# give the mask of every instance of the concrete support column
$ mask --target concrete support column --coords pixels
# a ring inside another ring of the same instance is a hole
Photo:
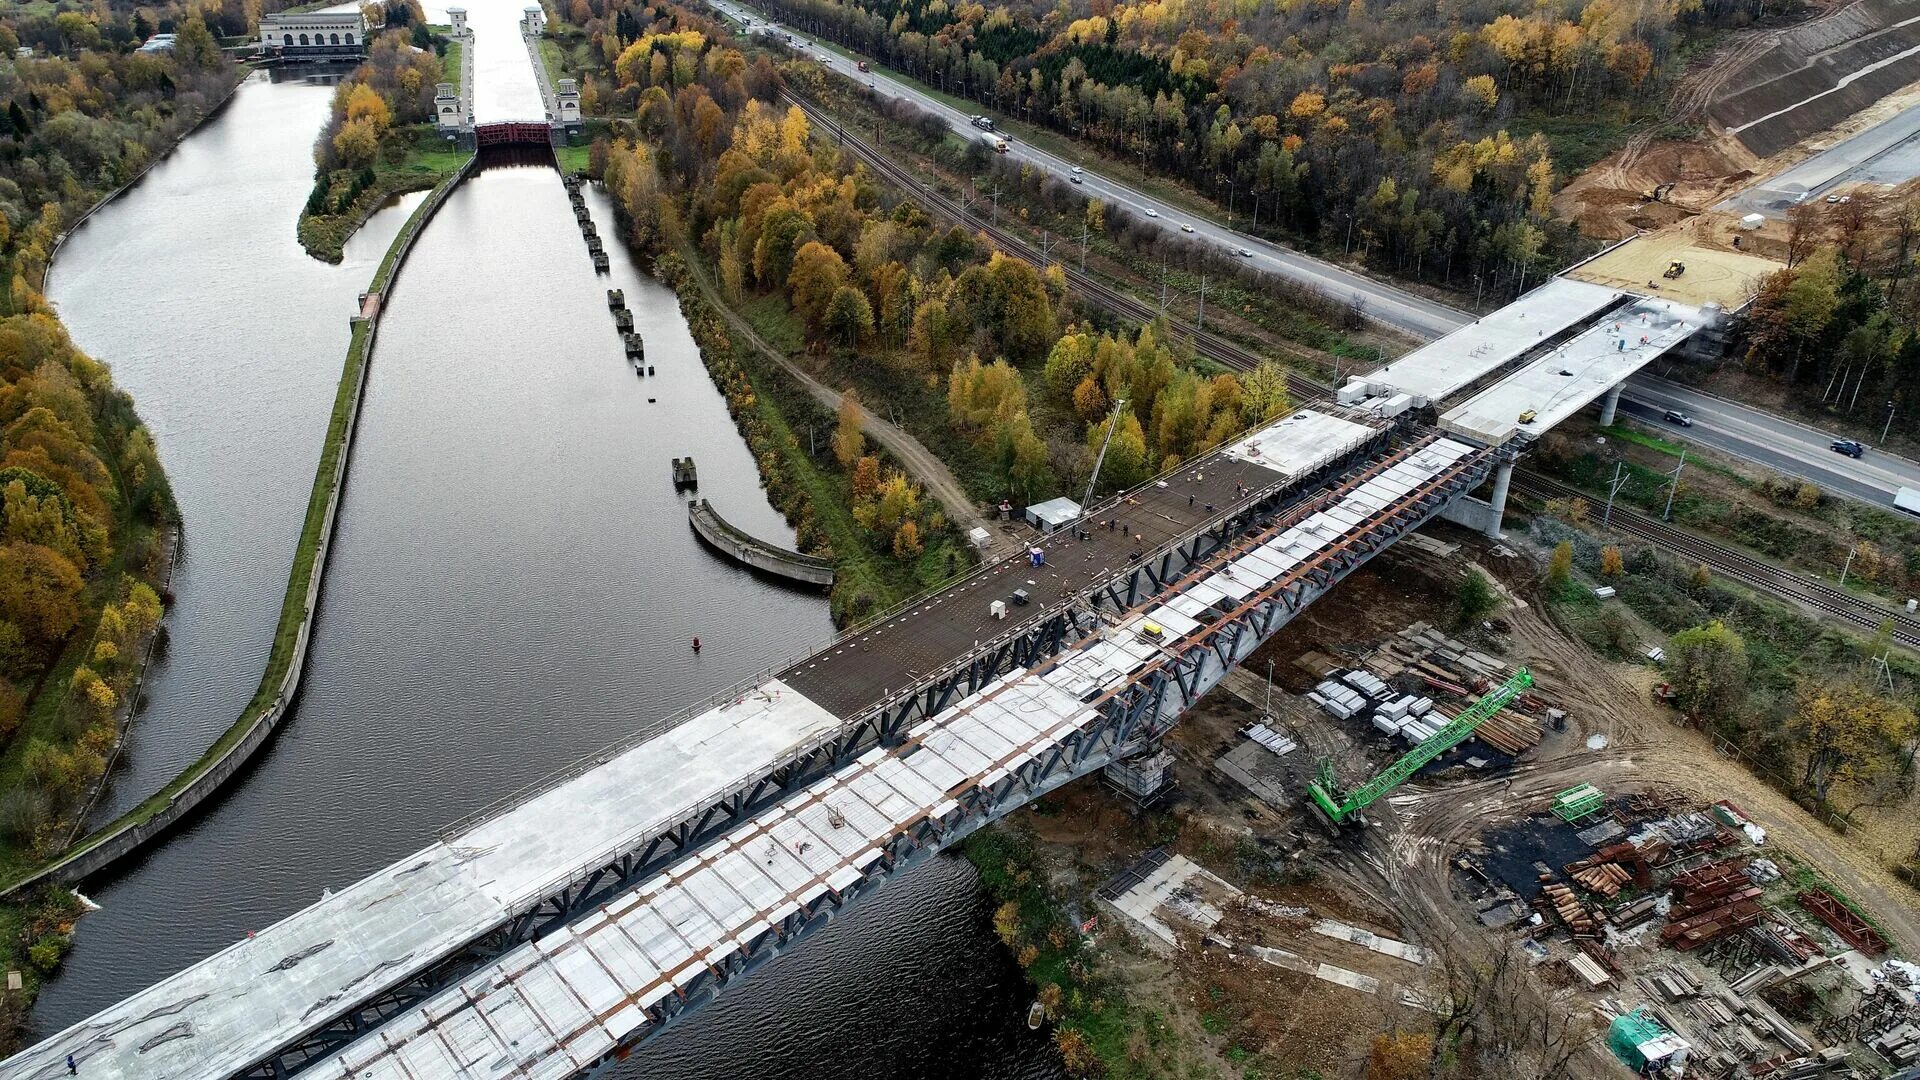
[[[1513,470],[1513,461],[1504,459],[1498,466],[1494,478],[1490,500],[1490,511],[1486,528],[1486,536],[1498,540],[1501,533],[1501,525]]]
[[[1603,400],[1600,419],[1600,426],[1609,426],[1614,423],[1619,400],[1624,383],[1616,383],[1607,392]]]

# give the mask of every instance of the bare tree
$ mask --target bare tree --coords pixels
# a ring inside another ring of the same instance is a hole
[[[1818,245],[1825,230],[1818,204],[1798,203],[1787,211],[1788,228],[1786,260],[1789,268],[1798,264]]]
[[[1595,1014],[1570,991],[1552,989],[1543,984],[1513,948],[1504,946],[1482,951],[1457,941],[1440,947],[1438,963],[1447,998],[1431,1004],[1435,1048],[1454,1047],[1456,1060],[1476,1063],[1480,1074],[1525,1076],[1548,1080],[1570,1080],[1582,1058],[1597,1046],[1601,1029]]]

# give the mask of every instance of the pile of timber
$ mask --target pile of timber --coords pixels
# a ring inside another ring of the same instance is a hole
[[[1490,747],[1510,756],[1516,756],[1538,745],[1543,734],[1539,724],[1530,718],[1508,709],[1503,709],[1485,720],[1475,729],[1474,737]]]
[[[1602,848],[1589,857],[1567,865],[1564,869],[1568,876],[1585,887],[1608,898],[1616,896],[1623,887],[1630,882],[1643,889],[1651,886],[1653,879],[1648,861],[1639,848],[1631,842],[1623,842]]]
[[[1655,895],[1643,895],[1635,899],[1621,904],[1608,912],[1608,918],[1618,928],[1627,929],[1649,920],[1657,913],[1657,904],[1659,897]]]
[[[1422,622],[1416,622],[1385,642],[1365,659],[1367,668],[1384,681],[1404,676],[1467,702],[1513,675],[1513,668],[1494,657],[1478,651]],[[1478,726],[1474,737],[1491,749],[1515,757],[1540,744],[1543,728],[1528,713],[1545,715],[1547,704],[1528,692]]]
[[[1576,937],[1596,935],[1599,931],[1599,921],[1590,909],[1583,904],[1568,885],[1553,883],[1543,887],[1541,897],[1545,905],[1550,908],[1554,916]]]
[[[1588,868],[1569,873],[1572,880],[1591,891],[1609,899],[1615,897],[1624,886],[1632,881],[1633,875],[1623,867],[1615,863],[1602,863]]]

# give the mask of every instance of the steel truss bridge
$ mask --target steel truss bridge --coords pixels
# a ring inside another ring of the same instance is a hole
[[[1035,570],[1024,557],[987,567],[686,718],[677,728],[606,755],[481,821],[454,826],[434,845],[0,1064],[0,1076],[59,1077],[72,1053],[87,1077],[566,1077],[604,1067],[801,941],[902,873],[1029,800],[1149,747],[1257,646],[1358,567],[1489,478],[1497,453],[1456,439],[1331,411],[1298,413],[1094,508],[1082,526],[1039,541],[1052,571]],[[1039,574],[1036,602],[1005,623],[982,619],[988,600]]]

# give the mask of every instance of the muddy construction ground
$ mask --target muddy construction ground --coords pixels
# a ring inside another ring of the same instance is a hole
[[[1590,993],[1571,967],[1572,943],[1551,940],[1551,926],[1505,930],[1483,927],[1472,894],[1486,890],[1456,863],[1529,836],[1574,854],[1591,852],[1545,811],[1557,792],[1589,782],[1614,799],[1648,792],[1669,807],[1701,807],[1727,799],[1767,831],[1766,854],[1776,865],[1813,867],[1870,916],[1897,954],[1920,956],[1920,905],[1880,864],[1729,760],[1652,698],[1654,669],[1604,662],[1553,624],[1539,602],[1543,565],[1526,554],[1443,525],[1428,530],[1440,544],[1402,545],[1370,564],[1288,625],[1168,736],[1178,789],[1161,805],[1140,811],[1096,778],[1081,782],[1011,820],[1031,833],[1056,885],[1084,912],[1102,890],[1154,911],[1171,946],[1102,898],[1098,953],[1105,968],[1203,1052],[1178,1069],[1139,1068],[1129,1075],[1172,1075],[1363,1076],[1377,1036],[1390,1031],[1449,1042],[1469,1030],[1476,1053],[1453,1057],[1436,1076],[1614,1076],[1626,1072],[1597,1039],[1611,1016],[1646,998],[1635,976],[1685,957],[1668,948],[1622,949],[1627,967],[1609,986]],[[1350,785],[1404,752],[1359,717],[1338,721],[1301,696],[1330,673],[1354,668],[1419,624],[1445,624],[1459,578],[1469,561],[1482,567],[1514,598],[1494,624],[1463,639],[1476,654],[1531,670],[1539,699],[1565,711],[1564,731],[1541,721],[1537,745],[1514,758],[1471,740],[1359,815],[1367,823],[1334,839],[1305,804],[1305,787],[1324,757]],[[1263,798],[1217,765],[1228,756],[1258,765]],[[1245,731],[1259,722],[1294,749],[1251,753]],[[1192,863],[1194,877],[1165,884],[1168,858]],[[1158,873],[1165,904],[1140,900]]]

